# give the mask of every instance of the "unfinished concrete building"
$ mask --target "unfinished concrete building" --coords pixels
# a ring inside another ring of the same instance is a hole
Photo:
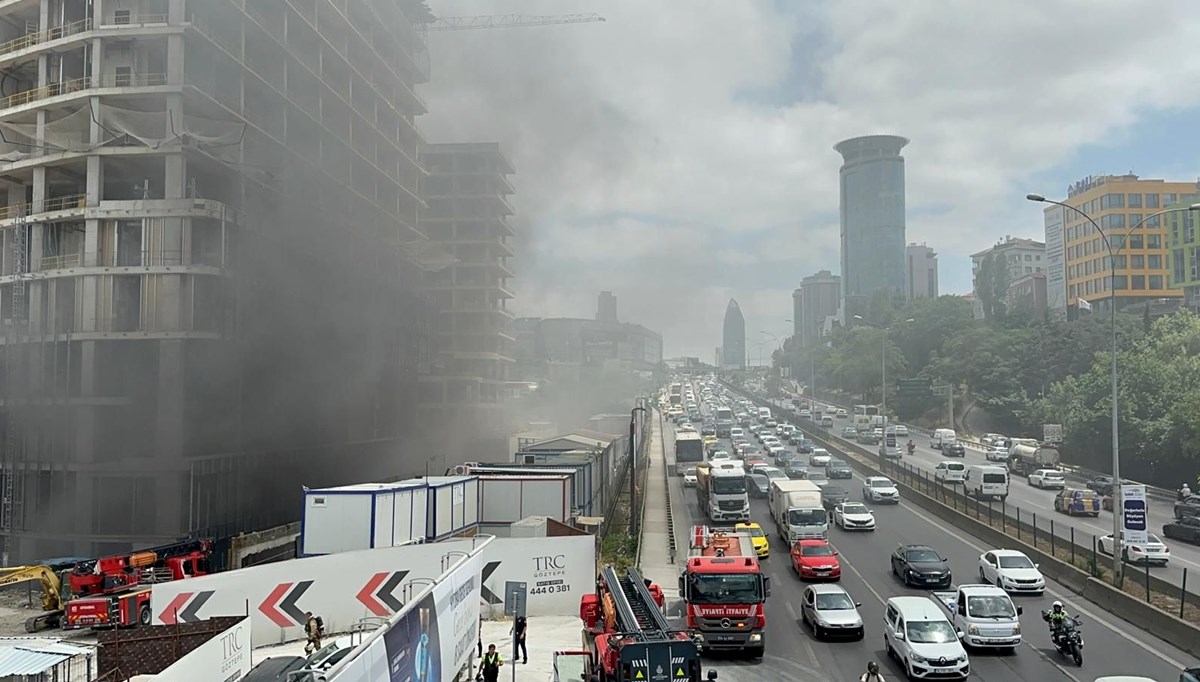
[[[330,485],[407,471],[400,458],[416,422],[417,367],[427,359],[433,314],[419,288],[423,267],[444,266],[418,229],[421,136],[413,120],[426,109],[412,88],[428,78],[427,52],[413,25],[416,2],[376,0],[0,0],[0,231],[3,241],[0,299],[2,374],[0,535],[9,561],[119,551],[192,532],[219,535],[294,519],[300,484]]]
[[[422,378],[422,412],[434,423],[454,423],[471,428],[456,430],[469,436],[441,449],[443,460],[433,463],[435,470],[485,452],[495,456],[506,456],[508,430],[503,406],[505,386],[514,358],[513,316],[506,307],[513,294],[507,283],[513,274],[508,261],[514,254],[509,241],[514,232],[508,221],[513,212],[508,198],[514,191],[508,177],[515,171],[495,143],[426,144],[422,149],[422,162],[429,174],[421,189],[428,209],[422,213],[421,229],[433,241],[443,245],[454,255],[455,264],[427,275],[427,288],[438,313],[434,370]]]

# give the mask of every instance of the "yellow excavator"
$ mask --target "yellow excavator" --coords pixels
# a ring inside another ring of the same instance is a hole
[[[0,588],[27,581],[40,581],[42,591],[43,613],[25,620],[25,629],[31,633],[57,626],[63,612],[64,596],[62,592],[62,581],[59,575],[50,567],[43,565],[39,566],[20,566],[0,569]]]

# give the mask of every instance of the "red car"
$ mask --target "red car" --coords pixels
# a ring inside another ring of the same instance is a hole
[[[841,574],[841,569],[838,551],[831,546],[826,539],[800,539],[793,545],[791,552],[791,565],[798,577],[805,580],[840,580]]]

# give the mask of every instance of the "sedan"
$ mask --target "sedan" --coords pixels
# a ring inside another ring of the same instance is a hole
[[[1033,563],[1023,552],[1001,549],[987,552],[981,555],[979,562],[979,574],[981,582],[994,584],[1005,591],[1040,594],[1044,592],[1046,584],[1037,564]]]
[[[843,408],[839,408],[836,412],[836,418],[840,419],[844,419],[848,418],[848,414],[847,410]]]
[[[1200,544],[1200,517],[1184,517],[1183,519],[1177,520],[1163,525],[1163,535],[1168,538],[1179,539],[1194,544]]]
[[[872,476],[866,478],[862,491],[863,499],[869,502],[882,503],[899,503],[900,496],[898,490],[890,479],[880,476]]]
[[[684,470],[683,477],[683,487],[696,487],[697,483],[697,468],[694,466],[689,466]]]
[[[965,457],[965,447],[962,442],[956,440],[955,442],[944,444],[941,450],[943,456],[952,457]]]
[[[952,576],[947,560],[930,547],[922,545],[899,545],[893,552],[890,559],[892,573],[901,579],[906,586],[937,587],[948,589],[952,583]]]
[[[986,460],[990,462],[1004,462],[1008,461],[1009,457],[1008,451],[1004,448],[992,447],[985,454]]]
[[[876,445],[882,440],[882,436],[869,431],[863,431],[865,432],[857,433],[856,440],[859,444],[872,445]]]
[[[824,486],[830,482],[825,471],[823,468],[818,467],[809,469],[807,474],[806,479],[818,486]]]
[[[772,466],[768,466],[763,469],[761,473],[766,476],[770,480],[788,480],[787,474],[780,468]]]
[[[814,637],[819,640],[829,637],[847,637],[860,641],[864,635],[863,620],[857,609],[862,604],[854,602],[841,586],[826,584],[816,584],[807,586],[802,596],[801,613],[802,623],[812,628]]]
[[[849,493],[843,488],[833,485],[824,485],[821,491],[821,498],[822,504],[827,511],[831,511],[841,503],[849,501]]]
[[[1039,469],[1030,474],[1028,478],[1028,485],[1042,489],[1052,489],[1061,490],[1065,488],[1065,478],[1061,471],[1053,469]]]
[[[837,550],[830,545],[826,539],[801,539],[796,542],[791,551],[791,565],[797,576],[806,580],[840,580],[841,574],[841,568]]]
[[[855,439],[858,434],[857,429],[853,426],[846,426],[842,428],[841,437],[844,439]]]
[[[1170,550],[1156,535],[1151,533],[1148,537],[1149,543],[1139,545],[1123,544],[1122,551],[1125,560],[1132,563],[1153,564],[1165,566],[1170,562]],[[1111,555],[1113,551],[1113,536],[1111,533],[1100,538],[1098,542],[1101,553]]]
[[[781,444],[776,443],[772,445],[768,448],[768,453],[771,458],[778,460],[781,454],[788,452],[786,448]]]
[[[855,530],[874,531],[876,526],[875,518],[871,509],[862,503],[852,502],[842,502],[833,509],[834,524],[845,531]]]
[[[901,438],[905,438],[909,436],[909,431],[907,426],[903,425],[895,425],[895,435]]]
[[[830,462],[832,458],[829,452],[823,448],[814,448],[810,454],[809,461],[810,466],[827,466]]]
[[[784,469],[789,479],[796,480],[806,479],[810,470],[807,465],[796,460],[788,462]]]
[[[853,479],[853,472],[850,466],[844,460],[836,459],[831,459],[826,467],[826,471],[830,479]]]

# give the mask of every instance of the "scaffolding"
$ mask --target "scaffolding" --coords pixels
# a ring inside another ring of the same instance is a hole
[[[19,376],[24,376],[27,369],[16,351],[17,343],[28,333],[28,319],[26,281],[28,270],[27,252],[29,223],[27,206],[23,203],[10,230],[13,281],[10,290],[9,315],[5,321],[4,378],[3,394],[4,398],[5,424],[3,462],[0,468],[0,531],[3,535],[3,547],[0,551],[0,563],[6,567],[13,550],[13,536],[23,523],[23,475],[21,464],[24,458],[24,443],[23,430],[16,413],[16,406],[20,399],[16,390]]]

